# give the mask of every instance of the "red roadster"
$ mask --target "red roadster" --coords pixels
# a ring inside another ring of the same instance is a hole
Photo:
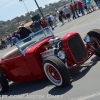
[[[85,62],[94,54],[98,56],[100,56],[100,30],[98,29],[91,30],[91,31],[87,33],[83,40],[77,32],[72,32],[68,33],[62,38],[55,36],[54,35],[52,31],[47,27],[46,28],[39,31],[40,32],[30,34],[30,36],[16,43],[16,48],[5,55],[0,59],[0,92],[5,92],[9,89],[9,85],[8,80],[10,80],[14,82],[23,82],[32,80],[36,80],[46,77],[55,85],[59,87],[63,87],[69,85],[70,83],[70,71],[74,70]]]

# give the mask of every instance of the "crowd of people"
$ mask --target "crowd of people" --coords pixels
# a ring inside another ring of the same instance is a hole
[[[11,34],[5,37],[2,37],[0,41],[0,49],[7,49],[7,48],[9,44],[12,48],[13,44],[14,46],[16,42],[17,43],[19,40],[18,39],[15,35]]]
[[[5,36],[7,37],[2,37],[0,41],[0,49],[6,49],[9,44],[11,47],[16,44],[16,43],[22,39],[23,39],[29,36],[30,33],[32,33],[29,29],[24,27],[24,24],[21,24],[18,28],[18,30],[9,35]]]
[[[68,6],[64,6],[62,10],[58,11],[59,10],[55,9],[56,15],[60,22],[62,22],[62,25],[64,25],[64,18],[65,20],[68,19],[68,22],[71,21],[71,16],[72,14],[72,18],[73,20],[80,17],[81,15],[84,16],[86,14],[88,14],[96,10],[95,8],[98,7],[100,10],[100,0],[93,0],[95,1],[91,0],[93,1],[89,0],[79,0],[75,1],[71,4]]]
[[[38,31],[42,29],[40,28],[46,28],[44,27],[50,26],[53,31],[56,26],[57,28],[57,20],[59,20],[62,24],[62,26],[66,23],[63,21],[68,20],[69,23],[73,18],[74,21],[77,17],[78,18],[81,16],[85,16],[83,15],[88,14],[96,10],[95,7],[96,5],[100,10],[100,0],[94,0],[94,3],[91,2],[91,0],[86,0],[86,2],[79,0],[78,1],[74,1],[71,5],[67,6],[64,6],[62,10],[59,11],[56,9],[55,8],[56,18],[54,17],[52,13],[48,14],[46,17],[46,18],[41,17],[41,19],[39,20],[34,20],[32,24],[31,25],[35,30],[36,33]],[[7,48],[7,46],[9,43],[11,47],[17,43],[15,42],[17,42],[22,39],[27,38],[25,37],[29,36],[29,34],[33,32],[33,31],[29,29],[24,27],[24,24],[21,24],[18,28],[18,30],[9,35],[5,37],[2,37],[0,41],[0,49]],[[95,2],[95,6],[94,4]],[[71,17],[72,15],[72,18]]]
[[[10,45],[11,47],[17,43],[19,41],[29,36],[29,33],[30,35],[33,31],[31,29],[24,27],[24,26],[23,22],[18,28],[17,31],[16,31],[5,37],[2,37],[0,41],[0,49],[4,49],[7,48],[7,45]],[[41,28],[44,28],[48,26],[47,22],[44,18],[40,18],[42,19],[38,21],[36,19],[32,24],[32,26],[37,30],[34,32],[41,30]]]
[[[56,26],[57,28],[57,20],[59,20],[62,24],[62,26],[66,23],[63,21],[68,20],[69,23],[72,19],[75,20],[75,19],[81,17],[79,16],[83,16],[90,13],[94,12],[96,9],[97,6],[100,10],[100,0],[93,0],[95,1],[91,0],[93,1],[89,0],[78,0],[76,1],[75,1],[68,6],[64,6],[63,9],[59,10],[55,9],[55,15],[57,16],[55,16],[51,13],[46,16],[45,18],[41,18],[40,20],[36,21],[34,21],[32,25],[33,25],[34,29],[36,29],[36,31],[39,31],[41,29],[41,25],[44,29],[44,27],[49,26],[52,28],[53,31]]]

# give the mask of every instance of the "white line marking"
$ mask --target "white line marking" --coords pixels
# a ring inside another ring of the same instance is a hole
[[[100,92],[99,92],[85,96],[83,96],[76,98],[70,99],[73,100],[87,100],[95,97],[100,96]]]

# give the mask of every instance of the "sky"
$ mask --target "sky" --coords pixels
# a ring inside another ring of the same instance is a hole
[[[25,3],[21,2],[18,1],[20,0],[0,0],[0,22],[1,20],[5,21],[10,20],[18,16],[25,15],[26,12],[27,14],[27,10],[28,8],[28,11],[35,11],[33,10],[38,9],[34,1],[35,0],[23,0],[24,2]],[[39,6],[42,7],[43,7],[47,4],[57,2],[60,0],[36,0],[37,1]],[[26,5],[27,9],[26,10],[25,6]],[[23,4],[26,3],[25,4],[25,5]]]

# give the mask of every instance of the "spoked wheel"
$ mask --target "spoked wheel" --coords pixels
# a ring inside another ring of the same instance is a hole
[[[44,70],[46,75],[49,79],[50,80],[52,80],[50,81],[56,85],[60,86],[62,83],[62,78],[59,72],[52,64],[48,63],[47,62],[44,66]]]
[[[100,30],[98,29],[94,29],[90,31],[86,34],[94,41],[97,42],[97,49],[96,47],[97,50],[96,55],[100,57]]]
[[[54,56],[49,56],[51,57],[46,58],[44,62],[43,63],[43,68],[46,75],[49,80],[55,85],[61,87],[65,86],[70,84],[70,76],[69,72],[67,68],[62,61],[58,58]]]

